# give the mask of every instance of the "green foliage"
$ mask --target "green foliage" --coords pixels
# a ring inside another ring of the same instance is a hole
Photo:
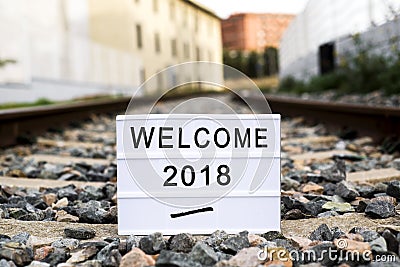
[[[235,68],[252,78],[257,78],[268,76],[276,75],[279,69],[278,62],[278,51],[276,48],[268,47],[262,52],[258,52],[254,51],[249,52],[245,52],[233,50],[223,50],[223,63],[230,66]]]
[[[224,50],[223,53],[223,60],[224,64],[228,65],[244,73],[246,73],[246,60],[242,52],[240,51],[232,51]]]
[[[34,102],[30,102],[14,103],[8,103],[2,104],[0,105],[0,109],[4,109],[19,108],[27,107],[40,106],[54,104],[55,102],[45,98],[40,98]]]
[[[312,93],[335,89],[338,94],[355,93],[363,94],[378,90],[383,90],[387,95],[400,93],[400,52],[397,47],[393,47],[393,53],[389,56],[380,55],[371,52],[372,48],[369,44],[362,43],[359,35],[355,35],[353,39],[356,49],[356,53],[345,55],[342,63],[337,67],[335,71],[324,75],[312,77],[308,82],[302,82],[290,77],[286,78],[282,80],[279,87],[280,91],[300,94],[303,93]]]
[[[264,75],[268,76],[275,75],[279,72],[279,68],[278,61],[279,63],[278,54],[278,49],[277,49],[273,47],[268,47],[266,48],[265,48],[263,56],[264,58]]]
[[[257,52],[252,51],[249,55],[247,59],[246,70],[245,74],[251,78],[255,78],[258,77],[258,70],[257,70],[259,62],[259,56]]]
[[[8,64],[14,64],[18,61],[11,59],[0,59],[0,68],[6,66]]]
[[[307,92],[307,88],[305,83],[302,81],[295,78],[291,76],[287,76],[280,81],[279,87],[279,91],[286,92],[295,93],[299,94]]]
[[[54,103],[54,102],[46,98],[40,98],[33,103],[36,106],[45,105],[49,105]]]

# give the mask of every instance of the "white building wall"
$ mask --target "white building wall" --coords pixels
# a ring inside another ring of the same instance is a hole
[[[396,0],[354,0],[350,1],[346,0],[310,0],[303,12],[296,17],[289,26],[282,38],[279,52],[280,70],[280,77],[290,76],[289,75],[302,79],[306,79],[318,73],[318,47],[327,42],[334,41],[344,36],[365,31],[373,25],[380,25],[392,17],[389,7],[400,8],[400,1]]]
[[[158,11],[154,13],[153,0],[119,0],[111,4],[118,8],[109,11],[110,2],[85,0],[16,0],[10,1],[0,0],[0,59],[8,58],[16,60],[17,64],[10,64],[0,70],[0,102],[16,102],[33,101],[42,96],[54,100],[63,100],[88,95],[111,94],[121,94],[130,95],[143,81],[142,73],[145,69],[145,79],[169,66],[182,62],[197,60],[196,49],[200,49],[200,60],[222,63],[222,46],[219,19],[181,0],[158,0]],[[99,20],[106,23],[121,14],[121,7],[126,9],[118,29],[124,37],[125,47],[121,48],[118,42],[106,41],[112,37],[115,24],[107,29],[110,33],[106,39],[95,39],[103,29],[97,25],[96,32],[91,31],[99,21],[92,18],[97,15],[105,17]],[[163,79],[162,89],[167,88],[167,82],[177,79],[188,80],[193,73],[189,71],[185,73],[171,73]],[[136,43],[135,24],[142,24],[143,48],[138,50]],[[161,53],[155,53],[154,35],[157,31],[160,35]],[[173,39],[177,39],[177,56],[172,56],[171,43]],[[104,8],[99,10],[105,14],[93,14],[93,4]],[[184,56],[184,43],[189,45],[189,56]],[[171,18],[170,6],[172,2],[175,6],[174,18]],[[198,23],[198,30],[196,30],[196,16]]]

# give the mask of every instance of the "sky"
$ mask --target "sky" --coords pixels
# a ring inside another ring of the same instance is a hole
[[[197,0],[195,1],[213,10],[216,14],[222,18],[227,18],[231,14],[241,12],[270,13],[290,13],[295,14],[301,12],[305,6],[308,0]]]

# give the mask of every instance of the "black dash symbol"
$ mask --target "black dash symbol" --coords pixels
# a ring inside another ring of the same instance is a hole
[[[198,213],[204,212],[213,211],[213,208],[211,207],[206,207],[208,208],[203,208],[190,211],[186,212],[171,214],[171,218],[176,218],[185,216]]]

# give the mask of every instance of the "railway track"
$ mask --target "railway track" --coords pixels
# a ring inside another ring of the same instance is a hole
[[[290,117],[296,117],[300,116],[305,118],[312,123],[322,123],[330,129],[340,129],[347,132],[351,131],[355,132],[360,136],[370,136],[376,141],[380,141],[388,137],[399,136],[400,132],[400,108],[380,106],[371,106],[360,103],[348,104],[350,103],[329,102],[282,97],[274,95],[266,94],[265,97],[274,113],[278,113]],[[256,104],[258,101],[261,106],[265,104],[264,101],[251,96],[244,97]]]
[[[193,236],[188,233],[169,238],[156,233],[146,237],[117,236],[115,140],[115,113],[127,99],[118,103],[106,107],[107,114],[94,114],[104,110],[91,107],[85,108],[85,121],[66,126],[60,131],[47,131],[38,136],[33,144],[11,146],[0,150],[0,253],[1,263],[11,265],[10,260],[19,266],[29,265],[34,260],[37,266],[56,266],[61,263],[69,262],[61,266],[133,266],[133,258],[139,266],[153,265],[198,266],[204,265],[229,266],[251,266],[275,264],[288,266],[308,262],[294,259],[286,262],[277,260],[266,263],[250,256],[266,244],[288,252],[309,250],[319,252],[327,246],[335,247],[334,239],[343,238],[356,250],[360,248],[373,250],[373,257],[385,255],[392,261],[398,259],[398,244],[400,227],[397,203],[400,199],[400,185],[394,181],[400,179],[400,161],[396,159],[399,155],[384,154],[371,137],[366,135],[350,140],[343,139],[334,131],[322,124],[308,125],[308,119],[299,117],[304,111],[295,108],[294,118],[282,120],[282,233],[269,232],[256,235],[243,233],[232,237],[220,231],[208,236]],[[156,108],[157,112],[167,112],[177,106],[178,100],[173,99],[162,103]],[[268,99],[273,111],[285,113],[285,104],[275,99]],[[238,102],[232,104],[239,113],[251,112]],[[340,261],[323,258],[325,265],[340,265]],[[219,112],[211,106],[200,107],[210,112]],[[220,101],[231,101],[229,96],[219,95]],[[27,112],[31,118],[39,116],[39,111],[35,114]],[[147,216],[145,212],[134,216]],[[49,126],[43,121],[45,128]]]

